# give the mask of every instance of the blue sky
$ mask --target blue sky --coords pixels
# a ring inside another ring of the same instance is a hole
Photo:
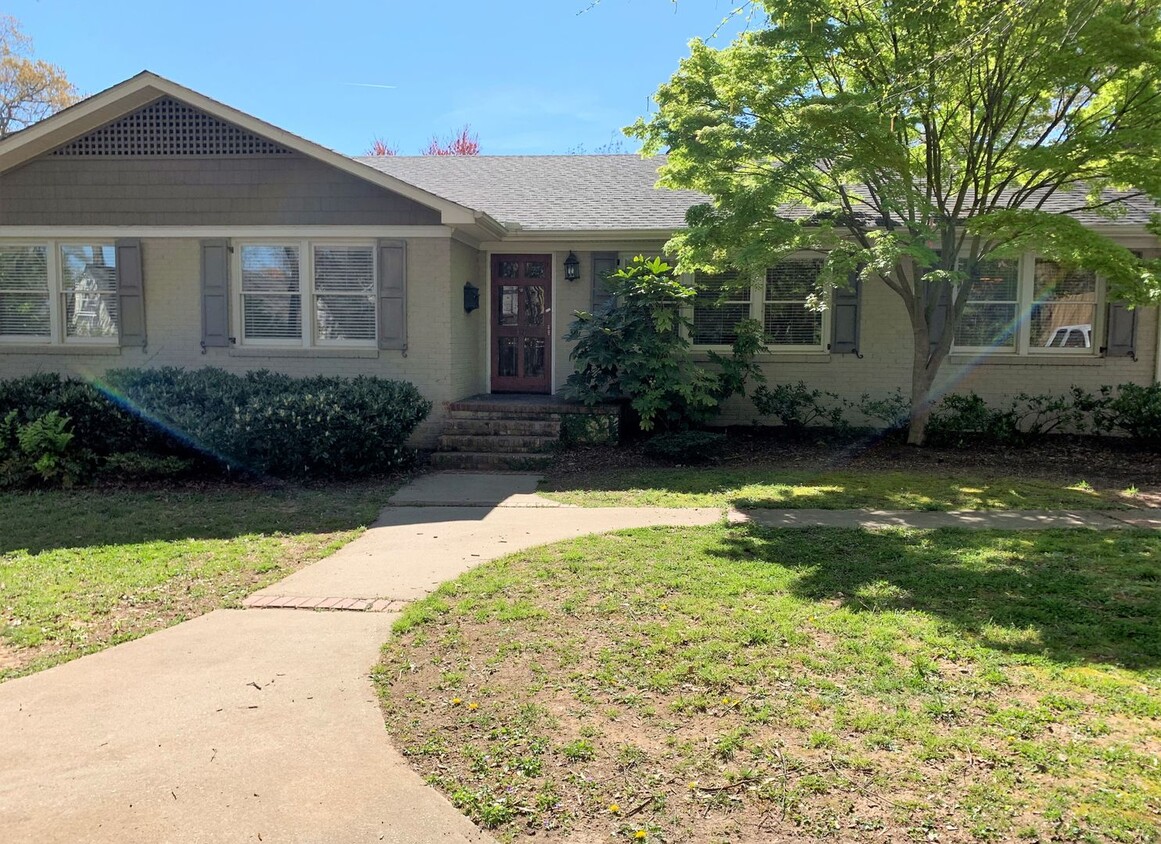
[[[484,154],[592,152],[622,138],[627,152],[637,147],[618,130],[649,110],[651,93],[674,72],[692,37],[709,38],[737,4],[730,0],[606,0],[585,12],[590,0],[381,0],[366,2],[253,2],[249,0],[133,3],[121,0],[7,0],[2,11],[15,17],[34,40],[35,55],[60,65],[83,93],[95,93],[146,68],[309,139],[348,154],[362,154],[378,135],[405,154],[417,153],[435,133],[443,137],[467,123],[478,134]],[[716,37],[723,46],[744,24],[736,17]]]

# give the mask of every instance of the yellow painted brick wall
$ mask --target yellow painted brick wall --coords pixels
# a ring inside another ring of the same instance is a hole
[[[483,252],[453,239],[450,243],[450,294],[448,302],[451,350],[450,360],[451,400],[487,392],[485,346],[487,282],[486,261]],[[478,289],[480,294],[480,308],[469,314],[465,312],[463,305],[464,284],[469,282]]]
[[[434,404],[433,412],[412,438],[417,445],[429,445],[439,433],[443,404],[458,396],[452,382],[452,313],[448,306],[451,274],[451,239],[415,238],[407,242],[408,288],[408,352],[387,350],[273,350],[211,348],[201,353],[200,246],[197,239],[147,239],[142,241],[148,349],[104,349],[78,350],[73,347],[0,347],[0,379],[53,370],[86,378],[97,377],[109,368],[179,366],[189,368],[216,366],[236,373],[263,368],[296,376],[331,375],[347,376],[366,375],[410,381]]]
[[[854,402],[865,394],[878,398],[899,390],[910,395],[912,340],[903,301],[880,281],[864,285],[860,318],[860,349],[863,359],[850,355],[808,354],[766,355],[760,362],[769,384],[805,382],[809,387],[828,390]],[[943,365],[937,378],[937,388],[944,392],[976,392],[988,401],[997,402],[1021,394],[1061,394],[1076,384],[1092,391],[1103,385],[1130,382],[1149,384],[1153,381],[1157,341],[1157,309],[1141,307],[1138,318],[1137,361],[1086,356],[979,356],[951,355]],[[729,401],[719,423],[730,424],[754,421],[756,415],[750,401],[736,398]],[[852,414],[852,421],[864,421]]]

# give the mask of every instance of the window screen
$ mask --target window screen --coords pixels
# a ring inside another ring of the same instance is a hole
[[[60,248],[61,289],[66,338],[109,339],[118,335],[116,251],[112,243],[102,244],[63,244]]]
[[[51,316],[48,271],[48,249],[45,245],[14,246],[0,246],[0,337],[51,338]]]
[[[1015,349],[1019,291],[1019,261],[1014,259],[981,260],[977,266],[978,276],[971,288],[968,301],[958,323],[954,340],[956,347],[1002,347]]]
[[[816,288],[816,284],[822,265],[822,261],[785,261],[774,267],[768,268],[766,272],[763,317],[765,339],[768,344],[775,346],[822,346],[822,312],[808,307],[808,298]]]
[[[695,280],[698,292],[694,301],[693,328],[692,342],[696,345],[732,345],[737,338],[737,325],[750,316],[750,288],[739,276],[736,271],[711,276],[698,273]]]
[[[241,275],[243,335],[246,340],[302,340],[302,305],[299,249],[292,245],[248,245],[242,247],[242,270]]]
[[[376,295],[374,250],[371,246],[316,246],[314,250],[314,307],[316,336],[321,341],[361,341],[370,342],[376,339]]]

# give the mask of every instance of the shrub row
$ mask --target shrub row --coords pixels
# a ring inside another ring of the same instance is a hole
[[[1139,444],[1154,448],[1161,448],[1161,385],[1122,384],[1115,388],[1106,386],[1093,393],[1074,386],[1066,395],[1021,394],[1000,404],[990,404],[976,393],[945,395],[934,409],[927,427],[928,442],[933,445],[960,447],[980,442],[1022,446],[1051,433],[1081,433],[1126,435]],[[866,395],[854,403],[826,390],[811,389],[803,382],[758,388],[752,399],[760,415],[776,418],[790,431],[800,432],[812,428],[824,428],[844,434],[853,428],[847,415],[851,410],[880,423],[889,430],[905,431],[911,404],[901,392],[874,399]]]
[[[81,381],[43,374],[0,383],[0,486],[25,485],[33,481],[64,485],[77,482],[98,471],[122,478],[169,477],[187,471],[197,460],[251,473],[296,478],[351,477],[399,468],[414,456],[406,441],[432,408],[412,384],[364,376],[296,378],[264,371],[236,375],[214,368],[191,370],[166,368],[153,370],[116,370],[107,374],[102,390]]]

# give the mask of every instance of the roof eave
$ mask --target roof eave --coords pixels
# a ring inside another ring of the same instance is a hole
[[[65,143],[72,138],[81,136],[162,96],[171,96],[225,121],[230,122],[363,180],[399,194],[439,212],[444,225],[474,225],[480,212],[444,198],[224,104],[148,71],[142,72],[0,141],[0,173],[13,169]]]

